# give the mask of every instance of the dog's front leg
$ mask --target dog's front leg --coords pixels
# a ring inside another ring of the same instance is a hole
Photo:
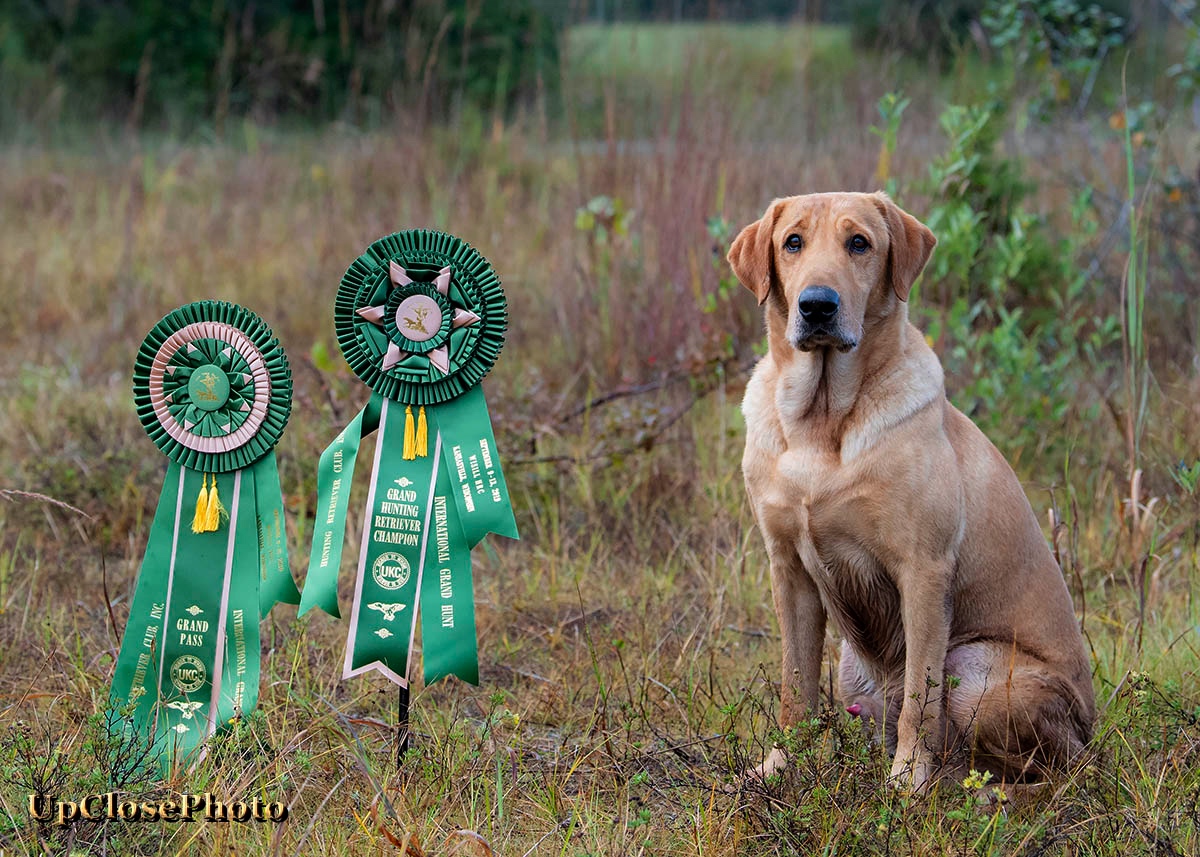
[[[808,712],[816,712],[819,702],[820,670],[825,634],[826,615],[816,586],[792,547],[768,536],[766,540],[770,557],[772,593],[782,639],[782,668],[780,726],[786,730],[798,724]],[[786,753],[777,745],[753,774],[765,776],[786,766]]]
[[[826,615],[815,584],[797,557],[793,556],[786,562],[778,562],[773,558],[771,564],[772,592],[782,638],[782,668],[780,725],[785,729],[795,726],[807,712],[816,712],[819,704],[820,670],[825,634]]]
[[[938,757],[944,747],[943,684],[949,629],[949,590],[952,568],[951,561],[939,561],[908,569],[900,577],[901,607],[906,647],[904,693],[897,729],[897,749],[891,772],[891,782],[919,791],[926,787],[935,771]]]

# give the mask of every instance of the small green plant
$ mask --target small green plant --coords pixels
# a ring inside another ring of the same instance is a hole
[[[576,210],[575,229],[587,236],[590,241],[598,245],[609,245],[612,236],[625,237],[628,233],[630,215],[620,198],[613,198],[606,195],[600,195],[593,198],[585,205]]]
[[[8,608],[10,600],[10,594],[18,555],[20,551],[22,539],[22,534],[18,533],[11,548],[0,550],[0,614],[4,613]],[[0,534],[4,532],[3,519],[0,519]]]
[[[980,250],[991,235],[1008,235],[1021,202],[1030,193],[1032,186],[1024,176],[1018,162],[999,153],[998,145],[1006,123],[1006,104],[997,97],[971,105],[949,105],[939,117],[939,125],[949,141],[946,151],[931,163],[924,188],[947,204],[945,217],[956,230],[956,234],[979,233]],[[939,214],[943,209],[938,206],[931,215],[930,228],[943,226]]]
[[[1139,211],[1134,159],[1134,149],[1129,120],[1121,122],[1124,139],[1125,168],[1129,253],[1121,288],[1122,313],[1121,320],[1127,424],[1126,429],[1130,473],[1138,468],[1148,406],[1147,400],[1151,383],[1144,324],[1149,259],[1146,250],[1146,238],[1140,227],[1139,220],[1145,213],[1144,208]]]
[[[881,126],[870,126],[869,131],[881,140],[875,175],[877,185],[882,186],[891,196],[896,193],[896,183],[891,174],[891,161],[897,147],[899,130],[904,112],[911,102],[910,98],[904,97],[898,92],[889,92],[882,96],[877,103],[877,109],[882,120]]]
[[[1171,472],[1173,480],[1189,495],[1194,495],[1200,479],[1200,459],[1198,459],[1189,467],[1182,459]]]
[[[739,283],[725,260],[725,253],[735,234],[736,226],[720,214],[715,214],[706,219],[706,232],[712,244],[711,264],[717,276],[717,288],[715,292],[709,292],[704,295],[704,301],[701,308],[704,313],[716,312],[718,300],[727,301],[737,292]]]

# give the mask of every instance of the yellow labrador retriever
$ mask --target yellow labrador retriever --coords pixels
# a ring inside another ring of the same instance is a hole
[[[1064,764],[1090,740],[1095,710],[1089,663],[1065,583],[1014,472],[981,431],[946,399],[941,365],[921,333],[908,321],[906,299],[937,241],[930,230],[883,194],[831,193],[776,199],[760,220],[742,229],[727,255],[733,271],[765,307],[769,349],[748,383],[743,406],[748,431],[742,467],[751,503],[769,555],[773,597],[783,639],[781,725],[787,729],[817,704],[826,620],[831,618],[843,638],[839,691],[849,711],[874,719],[894,757],[892,781],[920,790],[950,757],[1013,782]],[[777,747],[756,772],[763,775],[787,763]]]

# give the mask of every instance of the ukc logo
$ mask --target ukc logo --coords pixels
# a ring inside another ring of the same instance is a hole
[[[410,565],[406,558],[399,553],[387,552],[379,556],[372,565],[372,576],[378,585],[387,590],[397,590],[406,584],[410,577],[411,570]]]
[[[194,655],[186,654],[175,659],[170,668],[170,678],[172,683],[179,692],[187,694],[199,690],[206,681],[206,672],[203,662]]]

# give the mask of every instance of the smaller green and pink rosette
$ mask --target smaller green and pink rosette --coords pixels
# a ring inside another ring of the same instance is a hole
[[[228,302],[199,301],[174,310],[153,327],[139,349],[132,376],[136,411],[150,438],[168,458],[167,470],[138,578],[110,693],[123,736],[145,742],[169,765],[194,762],[204,741],[229,723],[248,715],[257,703],[259,680],[259,620],[279,601],[298,605],[300,598],[288,565],[283,504],[274,450],[291,412],[292,380],[286,355],[270,328],[255,313]]]

